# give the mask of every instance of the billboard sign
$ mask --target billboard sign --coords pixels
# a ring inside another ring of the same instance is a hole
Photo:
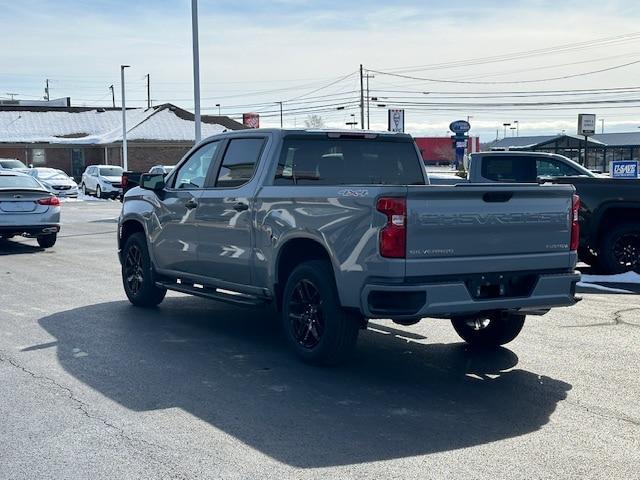
[[[404,132],[404,110],[400,109],[388,109],[388,131],[393,132]]]
[[[621,178],[634,179],[638,178],[638,161],[612,161],[610,170],[612,178]]]
[[[251,128],[259,128],[260,126],[259,118],[259,114],[255,113],[244,113],[243,116],[243,124],[248,127]]]
[[[455,121],[450,124],[449,129],[453,132],[457,134],[463,134],[469,131],[471,127],[469,123],[470,122],[468,122],[464,120],[457,120],[459,121]]]
[[[596,114],[578,114],[578,135],[588,136],[595,134],[596,124]]]

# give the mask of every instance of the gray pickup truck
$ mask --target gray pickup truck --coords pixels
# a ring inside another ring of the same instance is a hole
[[[126,193],[118,226],[118,244],[125,294],[134,305],[148,307],[160,304],[168,289],[242,305],[273,305],[279,313],[288,342],[301,358],[311,363],[334,364],[344,360],[355,347],[359,329],[366,328],[368,319],[390,319],[405,326],[425,317],[450,319],[457,334],[473,345],[492,346],[508,343],[520,333],[527,314],[544,314],[552,307],[574,305],[576,284],[577,202],[572,185],[499,184],[444,186],[431,186],[412,137],[402,134],[343,131],[265,130],[230,132],[208,138],[194,147],[168,176],[143,174],[140,186]]]

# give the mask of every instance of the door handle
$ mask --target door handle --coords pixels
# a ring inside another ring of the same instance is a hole
[[[188,209],[193,209],[197,207],[198,205],[198,203],[193,198],[191,199],[185,203],[185,207]]]
[[[233,207],[233,209],[239,212],[245,211],[248,210],[249,206],[246,203],[242,202],[237,202]]]

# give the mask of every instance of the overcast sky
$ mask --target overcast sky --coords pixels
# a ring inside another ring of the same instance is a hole
[[[417,1],[212,1],[200,0],[201,81],[204,113],[217,113],[216,103],[220,103],[223,115],[255,110],[263,114],[262,125],[279,125],[276,101],[285,101],[285,126],[303,125],[307,106],[317,108],[327,125],[343,126],[357,110],[359,80],[355,73],[361,62],[367,70],[405,73],[410,76],[438,80],[475,82],[526,81],[513,84],[456,84],[401,78],[375,73],[370,82],[372,94],[380,99],[372,104],[371,128],[386,128],[385,109],[376,103],[391,105],[405,95],[415,102],[462,103],[512,102],[515,98],[488,97],[475,93],[610,88],[640,86],[640,63],[593,74],[585,74],[640,60],[640,37],[520,59],[444,68],[433,65],[516,53],[640,32],[640,2],[618,1],[479,1],[439,2]],[[151,74],[153,103],[169,101],[186,108],[193,108],[190,1],[46,1],[0,1],[2,16],[0,59],[0,98],[18,92],[20,98],[42,97],[45,77],[50,79],[51,97],[71,96],[73,105],[110,105],[109,85],[114,84],[119,105],[119,64],[129,64],[127,90],[131,105],[145,106],[145,74]],[[633,131],[640,125],[640,104],[601,104],[565,109],[472,106],[443,108],[426,106],[407,108],[406,121],[409,133],[444,135],[450,121],[470,115],[474,131],[487,140],[503,134],[503,122],[519,121],[521,135],[575,132],[577,112],[595,113],[605,120],[605,131]],[[551,97],[555,100],[640,100],[640,90],[609,94]],[[567,79],[529,82],[569,75],[582,75]],[[541,97],[523,97],[517,101],[541,101]],[[459,97],[468,91],[470,98]]]

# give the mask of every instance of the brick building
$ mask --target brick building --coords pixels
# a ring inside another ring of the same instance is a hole
[[[15,158],[34,166],[45,166],[60,169],[77,178],[89,164],[108,164],[121,165],[122,131],[122,113],[120,108],[26,106],[0,105],[0,158]],[[176,163],[194,143],[194,114],[171,104],[165,104],[145,109],[127,109],[128,168],[135,171],[147,171],[151,166],[159,164],[171,165]],[[202,132],[203,138],[228,130],[244,129],[244,125],[224,116],[202,116]]]

